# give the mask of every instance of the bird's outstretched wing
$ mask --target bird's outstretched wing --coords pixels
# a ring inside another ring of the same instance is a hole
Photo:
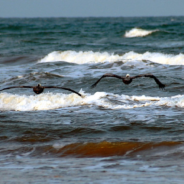
[[[1,91],[14,88],[33,88],[33,86],[14,86],[10,87],[4,88],[0,90]]]
[[[159,88],[164,89],[166,85],[160,82],[160,80],[158,78],[151,74],[142,74],[144,75],[139,75],[132,77],[129,78],[133,79],[141,77],[146,77],[153,78],[159,87]]]
[[[92,88],[96,87],[96,86],[100,81],[102,78],[109,77],[114,77],[120,79],[122,79],[122,77],[111,73],[107,73],[105,74],[94,83],[91,87]]]
[[[45,88],[54,88],[67,90],[77,94],[77,95],[82,96],[81,94],[69,88],[62,87],[56,86],[42,86]]]

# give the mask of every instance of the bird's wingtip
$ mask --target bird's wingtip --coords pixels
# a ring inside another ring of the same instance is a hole
[[[159,84],[159,88],[163,90],[165,89],[166,85],[165,84],[161,84],[160,86]]]
[[[92,85],[91,86],[92,89],[96,87],[96,84],[94,84]]]

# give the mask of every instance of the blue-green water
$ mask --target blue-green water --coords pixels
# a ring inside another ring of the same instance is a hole
[[[184,17],[156,17],[120,18],[66,18],[0,19],[0,81],[1,89],[13,86],[36,86],[39,82],[44,86],[61,86],[70,88],[82,94],[82,98],[69,91],[58,89],[45,89],[41,95],[35,95],[32,89],[22,88],[16,88],[0,91],[0,173],[1,183],[111,183],[183,183],[184,161],[183,163],[184,119],[183,113],[184,105],[184,78],[183,74],[184,68]],[[130,85],[125,85],[120,79],[108,77],[101,80],[93,90],[90,86],[106,73],[111,73],[121,76],[128,74],[132,76],[142,74],[153,74],[166,86],[164,90],[159,89],[153,78],[135,78]]]

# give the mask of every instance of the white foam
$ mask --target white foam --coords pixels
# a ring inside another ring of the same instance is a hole
[[[73,93],[69,94],[55,93],[57,94],[51,93],[45,93],[38,95],[33,95],[29,96],[23,95],[18,95],[6,93],[0,93],[0,110],[7,111],[11,110],[20,111],[26,111],[49,110],[62,108],[74,106],[87,106],[91,105],[98,106],[109,109],[128,109],[139,108],[147,106],[158,106],[177,107],[184,108],[184,95],[179,95],[171,97],[152,97],[143,95],[141,96],[137,96],[119,95],[111,93],[101,92],[97,92],[94,94],[85,94],[81,89],[80,93],[83,94],[83,98]]]
[[[158,106],[177,107],[184,108],[184,95],[180,95],[169,97],[152,97],[143,95],[141,96],[135,96],[121,95],[117,95],[109,93],[101,92],[97,92],[93,95],[91,95],[87,96],[83,102],[84,105],[89,104],[91,105],[102,106],[105,108],[116,109],[130,109],[143,107],[148,106],[153,106],[151,105]],[[113,100],[117,100],[120,102],[122,102],[122,105],[116,104],[108,100],[108,98],[115,99]]]
[[[33,95],[29,96],[23,95],[18,95],[6,93],[0,93],[0,110],[4,110],[5,111],[9,110],[22,111],[27,111],[46,110],[55,109],[60,108],[73,106],[78,105],[80,105],[81,99],[81,97],[73,93],[72,94],[68,94],[56,93],[57,94],[49,93],[45,93],[38,95]]]
[[[107,52],[102,52],[85,51],[87,52],[81,51],[78,52],[74,51],[54,51],[50,53],[42,59],[37,62],[43,63],[41,62],[51,62],[60,61],[64,61],[72,63],[80,64],[91,63],[98,63],[109,62],[113,62],[118,60],[122,60],[123,58],[120,56],[115,54],[111,54]]]
[[[160,98],[160,99],[159,101],[154,104],[160,106],[177,107],[184,108],[184,95],[176,95],[178,96],[168,97]]]
[[[124,36],[128,38],[133,37],[142,37],[152,34],[154,32],[159,31],[157,30],[146,30],[139,28],[134,28],[132,29],[128,31],[127,30]]]
[[[159,106],[176,107],[184,108],[184,95],[180,95],[169,97],[150,97],[146,96],[142,95],[144,96],[132,96],[131,99],[137,101],[142,102],[147,101],[141,106],[147,106],[154,105]]]
[[[43,63],[46,62],[50,62],[63,61],[71,63],[82,64],[100,63],[109,62],[123,61],[125,63],[134,62],[134,65],[143,65],[142,59],[143,60],[148,60],[157,63],[161,64],[174,65],[184,65],[184,54],[179,53],[181,54],[176,55],[159,53],[155,52],[156,53],[146,52],[142,54],[131,51],[122,55],[115,54],[106,52],[101,52],[85,51],[87,52],[79,51],[80,52],[72,51],[55,51],[50,53],[42,59],[37,62]]]
[[[181,53],[177,55],[168,54],[156,53],[144,52],[146,53],[141,54],[133,52],[129,52],[125,54],[124,54],[123,58],[127,60],[149,60],[153,62],[161,64],[176,65],[184,65],[184,54],[181,54]]]

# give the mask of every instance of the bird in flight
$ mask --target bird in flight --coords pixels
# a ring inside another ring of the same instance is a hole
[[[163,89],[165,88],[165,84],[161,83],[158,78],[151,74],[146,74],[138,75],[131,77],[130,76],[128,73],[125,77],[119,76],[111,73],[107,73],[103,75],[102,76],[102,77],[97,80],[91,87],[93,88],[99,83],[102,78],[109,77],[114,77],[122,80],[123,83],[127,85],[131,83],[134,79],[142,77],[146,77],[153,78],[159,87],[159,88]]]
[[[77,94],[77,95],[82,96],[81,94],[69,88],[54,86],[43,86],[40,84],[36,85],[38,86],[14,86],[5,88],[0,90],[1,91],[14,88],[32,88],[35,93],[37,94],[41,94],[44,90],[46,88],[54,88],[67,90]]]

